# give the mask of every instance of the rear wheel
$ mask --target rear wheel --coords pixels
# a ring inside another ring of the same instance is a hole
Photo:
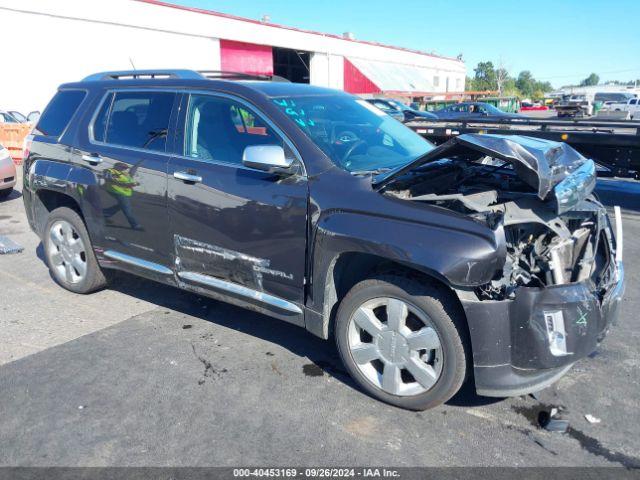
[[[458,391],[464,381],[467,369],[466,334],[462,313],[447,290],[402,276],[386,275],[363,281],[353,287],[343,300],[337,312],[335,334],[339,352],[347,369],[355,380],[366,392],[383,401],[407,409],[422,410],[436,406],[448,400]]]
[[[44,232],[43,241],[47,264],[56,282],[66,289],[76,293],[91,293],[105,286],[106,280],[97,262],[86,228],[82,219],[74,210],[66,207],[60,207],[51,212]]]

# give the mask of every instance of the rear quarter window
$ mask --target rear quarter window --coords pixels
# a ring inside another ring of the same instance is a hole
[[[57,93],[46,108],[39,121],[36,128],[39,133],[46,136],[58,137],[63,133],[80,105],[86,96],[86,92],[79,90],[64,90]]]

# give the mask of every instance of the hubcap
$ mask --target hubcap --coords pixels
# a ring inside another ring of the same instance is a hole
[[[80,282],[85,278],[87,270],[86,253],[84,244],[81,238],[70,223],[63,220],[59,220],[54,223],[49,230],[48,243],[49,260],[55,275],[60,279],[68,283],[74,284]]]
[[[373,299],[363,303],[353,314],[348,325],[348,340],[351,355],[361,373],[375,386],[390,394],[402,396],[418,395],[427,391],[433,387],[439,378],[442,371],[442,346],[438,335],[425,313],[414,305],[399,299],[387,297]]]

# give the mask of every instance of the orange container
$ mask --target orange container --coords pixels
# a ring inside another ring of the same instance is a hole
[[[29,124],[5,123],[0,123],[0,144],[7,148],[16,165],[22,163],[23,149],[24,138],[30,133],[32,126]]]

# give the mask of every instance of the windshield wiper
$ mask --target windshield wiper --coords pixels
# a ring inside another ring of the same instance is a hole
[[[388,167],[382,167],[380,168],[371,170],[367,170],[351,171],[350,173],[353,175],[364,175],[371,174],[375,175],[388,172],[392,170],[392,168]]]

